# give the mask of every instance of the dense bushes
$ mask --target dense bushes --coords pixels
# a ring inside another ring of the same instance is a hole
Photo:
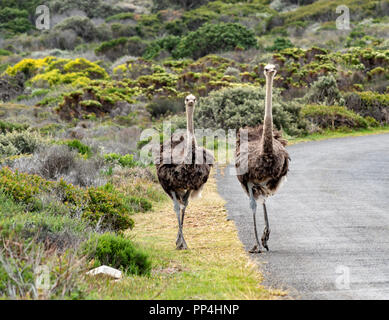
[[[145,41],[138,37],[134,36],[129,38],[123,37],[104,42],[100,46],[95,49],[95,53],[98,55],[105,55],[109,59],[113,61],[114,60],[125,55],[142,56],[146,49],[148,45]]]
[[[369,116],[373,118],[382,124],[389,124],[389,94],[380,94],[369,91],[367,92],[360,92],[350,93],[346,95],[345,103],[349,109],[353,110],[363,116]]]
[[[210,53],[221,52],[236,49],[236,48],[247,49],[257,46],[257,41],[254,32],[239,24],[233,23],[222,23],[218,24],[206,24],[195,31],[191,32],[183,38],[173,52],[173,57],[178,58],[190,57],[197,59]]]
[[[0,133],[4,134],[8,132],[19,131],[23,131],[27,129],[28,127],[28,125],[18,124],[2,121],[0,119]]]
[[[293,48],[294,46],[290,40],[285,38],[281,38],[279,37],[275,39],[273,45],[267,48],[268,51],[274,52],[278,52],[284,49],[289,48]]]
[[[307,119],[312,123],[317,126],[321,128],[326,128],[335,129],[340,127],[359,128],[366,128],[369,126],[369,122],[361,116],[346,108],[341,106],[310,105],[307,105],[302,108],[301,115]]]
[[[123,237],[108,233],[108,234],[101,235],[91,239],[85,246],[85,253],[89,259],[93,259],[95,268],[102,265],[107,265],[112,267],[121,269],[125,272],[129,274],[144,275],[149,273],[151,269],[151,263],[146,254],[139,249],[135,247],[131,240],[123,238]]]
[[[243,86],[234,88],[227,88],[217,91],[212,91],[208,97],[200,99],[197,111],[196,121],[199,127],[206,128],[234,129],[247,126],[254,126],[263,122],[265,105],[265,89],[249,86]],[[285,130],[288,134],[295,135],[304,132],[306,125],[300,116],[300,106],[294,102],[284,102],[276,92],[273,97],[273,111],[274,123],[277,128]]]
[[[73,17],[68,18],[63,21],[59,24],[55,26],[54,30],[62,31],[62,32],[66,30],[72,30],[74,31],[76,35],[80,37],[86,41],[91,41],[95,39],[98,32],[94,24],[86,17],[77,16],[73,16]]]
[[[136,166],[139,166],[139,163],[135,160],[133,155],[132,154],[128,154],[123,156],[119,154],[113,153],[109,154],[105,154],[104,157],[106,163],[109,164],[118,164],[123,167],[125,167],[132,168]]]
[[[19,131],[15,130],[15,131],[4,133],[6,134],[0,134],[0,156],[10,156],[24,154],[31,154],[41,146],[44,144],[44,141],[38,133],[27,130],[25,131]]]
[[[29,18],[29,14],[28,14],[27,10],[21,10],[14,8],[5,7],[0,9],[0,30],[7,31],[12,34],[17,33],[22,33],[27,31],[31,29],[32,25],[28,18]]]
[[[313,84],[309,90],[307,95],[307,99],[309,103],[322,103],[327,105],[331,105],[339,103],[342,101],[342,98],[339,90],[337,86],[336,80],[333,75],[328,75],[330,76],[325,76],[321,77],[316,81]]]
[[[75,139],[74,140],[68,141],[65,142],[65,143],[69,148],[73,150],[77,150],[79,154],[86,156],[86,157],[90,157],[92,153],[91,148],[88,146],[80,142],[79,140]]]
[[[172,53],[173,51],[177,46],[180,42],[181,38],[171,35],[155,41],[150,44],[146,49],[143,55],[144,59],[153,59],[157,57],[160,53],[162,50],[166,50],[167,52]]]
[[[83,58],[69,59],[63,59],[50,56],[42,59],[23,59],[13,66],[8,67],[5,74],[9,76],[16,76],[22,73],[34,87],[48,87],[61,84],[85,85],[95,79],[104,79],[108,78],[107,72],[100,66]]]
[[[149,111],[152,117],[157,118],[171,114],[176,114],[176,113],[184,111],[184,107],[182,101],[180,100],[176,100],[164,98],[158,98],[160,99],[156,99],[150,103],[146,106],[147,111]]]
[[[38,210],[42,208],[42,202],[41,197],[45,195],[51,195],[56,200],[64,204],[74,216],[78,214],[92,225],[97,226],[103,229],[109,229],[118,231],[127,229],[133,227],[133,221],[128,215],[129,208],[125,204],[124,196],[106,188],[94,188],[82,189],[66,183],[62,180],[58,182],[48,181],[36,175],[30,175],[16,171],[14,172],[7,168],[0,169],[0,187],[6,194],[10,196],[16,201],[26,206],[31,210]]]

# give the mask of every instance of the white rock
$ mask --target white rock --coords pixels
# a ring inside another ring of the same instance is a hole
[[[93,269],[88,272],[87,271],[87,275],[94,275],[92,276],[103,275],[108,276],[115,279],[121,279],[122,277],[122,273],[121,271],[108,266],[107,266],[104,265],[97,268]]]

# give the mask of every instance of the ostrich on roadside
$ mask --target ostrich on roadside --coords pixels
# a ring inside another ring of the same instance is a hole
[[[159,181],[164,190],[173,201],[178,223],[178,233],[176,243],[176,248],[180,250],[188,248],[183,235],[183,227],[185,212],[187,206],[190,198],[196,198],[201,196],[201,192],[208,179],[214,159],[210,152],[203,148],[198,146],[196,140],[194,132],[193,116],[197,98],[193,95],[188,95],[185,100],[187,120],[187,131],[186,135],[172,135],[171,138],[161,145],[159,159],[157,166],[157,173]]]
[[[275,194],[285,179],[288,171],[289,162],[290,158],[286,149],[287,141],[282,139],[280,132],[273,130],[272,105],[272,89],[274,77],[276,73],[276,67],[270,64],[265,67],[264,72],[266,79],[266,88],[265,111],[264,124],[256,127],[240,128],[237,136],[236,155],[236,162],[237,176],[244,190],[248,195],[250,199],[250,205],[253,215],[256,244],[249,252],[252,253],[261,253],[258,237],[256,222],[257,199],[261,201],[263,205],[265,225],[264,231],[261,239],[263,247],[269,250],[267,243],[270,233],[269,223],[265,201],[267,197]]]

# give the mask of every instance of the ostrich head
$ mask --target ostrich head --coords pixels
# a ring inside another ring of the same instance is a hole
[[[266,65],[264,69],[264,73],[266,77],[270,77],[273,78],[276,74],[277,73],[276,66],[272,64],[267,64],[269,65]]]
[[[187,108],[190,107],[194,107],[196,103],[196,97],[192,94],[188,95],[185,99],[185,104]]]

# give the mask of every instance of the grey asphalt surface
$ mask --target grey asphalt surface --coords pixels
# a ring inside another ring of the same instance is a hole
[[[278,194],[268,199],[267,204],[271,231],[269,243],[270,251],[251,256],[257,260],[265,278],[264,285],[269,287],[288,290],[289,298],[298,299],[389,299],[389,134],[345,138],[299,144],[287,148],[292,159],[288,180]],[[226,173],[217,175],[219,194],[227,201],[228,218],[235,221],[241,240],[248,250],[255,244],[252,217],[248,200],[235,176]],[[263,217],[262,206],[258,206],[257,217],[258,229],[261,237],[263,228]],[[347,277],[350,281],[347,287]]]

